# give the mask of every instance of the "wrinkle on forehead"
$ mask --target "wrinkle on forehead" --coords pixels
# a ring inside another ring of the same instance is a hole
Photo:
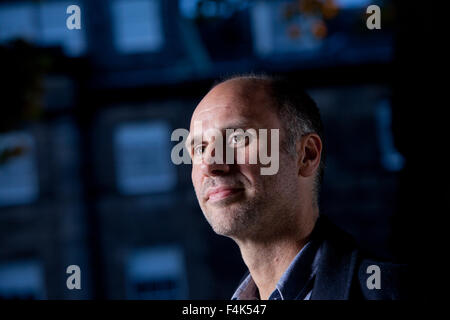
[[[225,105],[216,105],[214,106],[213,106],[209,108],[196,112],[197,115],[199,115],[206,112],[209,112],[215,109],[222,109],[220,110],[227,109],[231,109],[233,108],[227,105],[223,106]]]
[[[222,101],[227,101],[227,103],[235,102],[236,103],[240,102],[243,103],[248,104],[253,101],[257,101],[262,99],[266,100],[270,99],[266,92],[269,90],[269,84],[264,81],[260,81],[252,79],[233,79],[224,82],[218,85],[211,90],[202,100],[199,104],[200,109],[204,103],[212,99]]]
[[[210,118],[218,115],[218,110],[229,112],[233,112],[234,115],[241,115],[245,117],[254,117],[258,112],[257,110],[264,106],[271,103],[269,94],[267,94],[268,86],[267,82],[256,81],[251,79],[232,79],[216,86],[202,99],[195,110],[191,120],[191,124],[199,118]]]

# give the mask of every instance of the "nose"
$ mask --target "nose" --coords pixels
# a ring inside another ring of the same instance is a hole
[[[226,164],[225,157],[225,150],[222,150],[221,154],[216,154],[216,149],[212,147],[208,146],[203,156],[201,165],[201,169],[204,175],[211,176],[216,176],[225,175],[230,172],[230,164]]]

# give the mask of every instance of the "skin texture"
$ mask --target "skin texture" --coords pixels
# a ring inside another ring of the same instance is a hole
[[[248,144],[241,144],[237,148],[245,148],[246,162],[242,164],[225,164],[225,156],[222,164],[210,160],[215,154],[215,137],[207,133],[214,130],[223,132],[224,137],[226,128],[257,129],[279,129],[280,145],[284,142],[285,134],[283,126],[267,93],[270,89],[267,80],[259,80],[244,78],[237,78],[220,84],[212,89],[202,100],[194,111],[191,121],[191,134],[195,121],[201,121],[203,133],[200,147],[195,144],[191,156],[200,158],[198,162],[193,161],[192,172],[192,181],[201,208],[208,222],[216,233],[231,238],[238,244],[243,258],[259,290],[261,299],[267,299],[275,288],[276,284],[295,256],[307,242],[318,215],[318,208],[313,199],[313,191],[314,177],[318,169],[322,147],[321,139],[315,134],[308,134],[297,141],[295,155],[286,153],[285,148],[279,148],[279,172],[274,175],[260,175],[260,169],[263,165],[259,163],[249,164],[250,153],[258,151],[257,139],[250,139]],[[268,138],[269,150],[271,142]]]

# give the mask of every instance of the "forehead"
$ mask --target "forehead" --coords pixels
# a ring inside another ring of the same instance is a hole
[[[272,106],[273,102],[267,93],[268,85],[249,83],[242,80],[233,80],[221,84],[212,89],[203,99],[199,104],[195,110],[191,120],[191,131],[195,121],[201,121],[204,128],[215,128],[222,129],[228,127],[235,127],[239,124],[261,128],[279,128],[278,116]]]

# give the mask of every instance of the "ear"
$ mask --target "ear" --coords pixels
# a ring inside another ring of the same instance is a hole
[[[299,169],[298,174],[304,177],[309,177],[315,174],[318,169],[320,162],[322,150],[322,142],[319,136],[315,133],[311,133],[303,136],[297,144],[298,163]]]

